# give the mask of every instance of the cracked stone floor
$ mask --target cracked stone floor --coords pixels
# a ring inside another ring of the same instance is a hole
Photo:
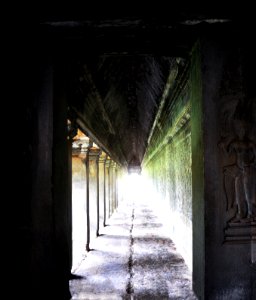
[[[163,225],[158,217],[150,205],[136,201],[135,203],[122,203],[118,209],[108,221],[108,225],[99,233],[102,235],[93,241],[91,247],[93,250],[89,252],[79,266],[73,273],[77,278],[70,280],[70,288],[72,296],[72,300],[79,299],[104,299],[108,300],[121,299],[197,299],[193,293],[191,286],[191,273],[188,269],[181,255],[176,251],[175,246],[171,239],[167,235]]]

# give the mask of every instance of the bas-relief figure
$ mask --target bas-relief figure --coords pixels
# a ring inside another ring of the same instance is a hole
[[[255,98],[247,97],[245,93],[232,93],[232,89],[222,89],[228,93],[221,95],[219,106],[220,112],[219,116],[220,126],[220,139],[218,145],[220,149],[221,166],[223,185],[223,202],[225,200],[223,214],[223,233],[224,243],[254,243],[256,239],[256,116]]]
[[[235,159],[234,163],[223,166],[224,176],[224,185],[227,201],[227,211],[235,207],[235,215],[232,219],[232,222],[248,222],[256,220],[256,184],[255,180],[256,176],[256,146],[253,141],[248,138],[246,134],[248,130],[248,125],[245,121],[239,120],[235,120],[234,125],[235,137],[231,139],[227,139],[226,141],[221,141],[219,145],[227,155],[234,155]]]
[[[255,81],[253,76],[254,68],[243,47],[232,48],[223,61],[223,65],[221,70],[220,87],[216,92],[216,111],[218,116],[217,131],[219,130],[220,137],[218,142],[219,150],[219,163],[220,187],[220,210],[223,233],[223,242],[236,244],[249,243],[255,248],[256,238],[256,98]]]

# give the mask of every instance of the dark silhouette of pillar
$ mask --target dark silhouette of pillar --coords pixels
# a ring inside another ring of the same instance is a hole
[[[117,210],[118,206],[118,188],[119,172],[119,167],[117,164],[115,171],[116,171],[115,174],[116,181],[115,182],[115,201],[116,199],[115,203],[115,207]]]
[[[99,163],[101,166],[101,176],[100,181],[102,185],[101,202],[102,206],[101,210],[102,214],[102,224],[104,228],[106,225],[106,165],[105,167],[107,157],[106,153],[102,152],[99,159]]]
[[[110,170],[110,165],[111,161],[110,157],[107,157],[105,164],[106,186],[106,202],[105,200],[106,206],[106,210],[107,218],[109,218],[111,214],[110,211],[110,204],[111,190],[110,192],[111,187]]]
[[[42,299],[53,298],[70,299],[69,285],[70,271],[70,240],[71,226],[70,211],[69,178],[67,130],[67,107],[66,74],[65,65],[59,56],[57,60],[48,53],[47,45],[41,45],[40,58],[29,65],[31,75],[28,88],[33,90],[30,96],[27,109],[31,114],[28,125],[31,129],[29,150],[30,154],[30,161],[27,166],[31,174],[27,182],[30,188],[29,194],[24,197],[29,203],[29,209],[26,214],[29,228],[28,232],[29,244],[25,238],[20,242],[27,244],[27,259],[19,258],[25,261],[24,268],[18,276],[22,283],[22,288],[18,289],[20,298],[24,295],[26,299]]]
[[[100,149],[96,147],[91,147],[89,150],[89,161],[90,165],[89,170],[91,170],[91,172],[89,172],[90,180],[89,188],[90,192],[90,205],[93,210],[93,216],[95,212],[94,210],[96,209],[96,228],[92,228],[95,230],[96,236],[99,236],[99,157],[101,153]],[[95,220],[93,220],[93,223],[95,223]],[[96,208],[95,206],[96,203]],[[91,221],[92,223],[92,218]],[[93,227],[95,226],[90,226]]]
[[[92,146],[93,142],[91,140],[88,147],[85,160],[86,172],[86,213],[87,227],[86,246],[86,251],[90,251],[90,193],[89,172],[89,153],[90,149]]]

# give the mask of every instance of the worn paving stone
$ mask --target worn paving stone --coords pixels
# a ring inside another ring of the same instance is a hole
[[[191,288],[191,274],[181,256],[176,250],[174,244],[168,235],[160,219],[153,210],[150,205],[136,201],[136,203],[122,204],[109,221],[109,225],[101,233],[102,235],[94,241],[92,245],[93,251],[89,252],[76,271],[74,272],[77,278],[70,281],[70,288],[72,296],[72,300],[99,299],[113,300],[118,299],[192,299],[197,299],[194,294]]]

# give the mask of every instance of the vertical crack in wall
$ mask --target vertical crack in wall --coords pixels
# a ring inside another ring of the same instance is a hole
[[[134,209],[133,207],[131,221],[130,235],[129,256],[128,265],[129,279],[126,288],[126,293],[130,295],[134,293],[133,284],[132,282],[133,278],[133,255],[134,251],[133,247],[134,241],[133,235],[134,217]]]

